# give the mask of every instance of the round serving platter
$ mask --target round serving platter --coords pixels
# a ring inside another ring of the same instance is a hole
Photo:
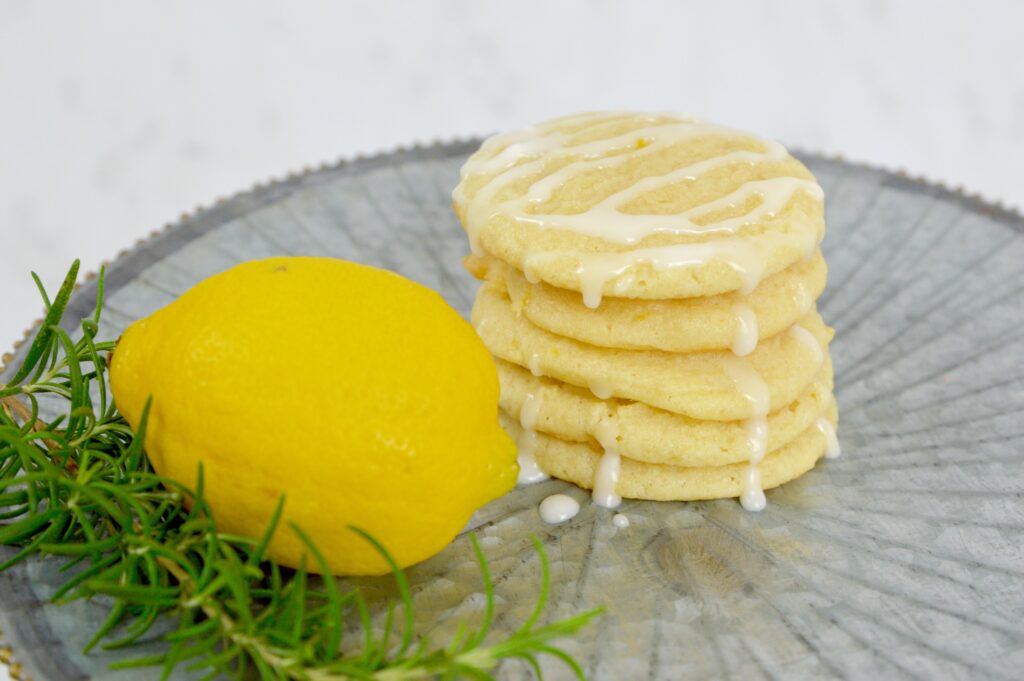
[[[565,645],[594,679],[825,679],[829,678],[1020,679],[1024,656],[1024,218],[1002,208],[896,174],[802,153],[827,195],[829,286],[818,306],[837,333],[833,346],[843,456],[768,494],[767,511],[747,514],[734,500],[694,503],[623,502],[631,526],[618,530],[607,510],[591,505],[585,492],[555,480],[517,490],[480,511],[472,520],[496,578],[501,630],[513,630],[531,611],[540,575],[530,535],[541,538],[552,562],[552,618],[603,604],[609,613]],[[459,167],[479,142],[470,141],[406,150],[325,167],[261,187],[188,216],[109,265],[100,338],[116,338],[127,324],[170,302],[195,283],[240,261],[285,254],[334,256],[389,268],[437,290],[465,316],[478,284],[460,266],[467,244],[449,205]],[[109,671],[111,661],[160,649],[158,640],[129,651],[80,652],[108,607],[102,600],[55,607],[47,599],[60,582],[58,559],[25,562],[0,577],[0,658],[14,656],[21,677],[38,681],[157,679],[160,670]],[[462,619],[474,620],[482,605],[480,581],[465,534],[440,555],[410,570],[419,631],[443,640]],[[581,500],[583,511],[566,525],[546,526],[536,513],[539,500],[557,491]],[[64,324],[72,331],[94,305],[97,287],[91,279],[73,295]],[[357,581],[372,597],[385,598],[393,592],[386,578]],[[499,678],[529,678],[527,667],[508,663]],[[565,668],[546,662],[550,678],[568,678]],[[26,349],[23,345],[8,364],[3,384]]]

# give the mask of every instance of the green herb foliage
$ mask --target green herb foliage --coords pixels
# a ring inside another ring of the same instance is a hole
[[[167,677],[178,665],[214,677],[311,680],[345,678],[396,681],[429,678],[489,679],[503,658],[522,658],[540,677],[539,654],[555,655],[582,679],[580,665],[552,641],[576,633],[600,613],[595,609],[551,624],[539,625],[550,585],[547,560],[539,540],[533,539],[543,569],[536,610],[518,630],[496,643],[490,631],[496,605],[487,563],[474,535],[471,539],[487,598],[482,622],[474,628],[463,626],[447,645],[428,641],[414,632],[412,597],[406,577],[375,538],[353,527],[390,562],[400,598],[379,614],[385,625],[374,630],[370,608],[358,589],[343,589],[330,575],[323,556],[298,526],[279,528],[284,502],[282,498],[263,537],[257,540],[218,533],[214,516],[203,497],[202,470],[195,491],[153,472],[143,450],[147,408],[136,433],[117,412],[104,376],[113,342],[96,340],[104,290],[101,272],[96,312],[81,323],[82,337],[76,341],[59,326],[79,271],[76,261],[52,302],[34,275],[48,312],[23,362],[9,384],[0,388],[0,544],[19,547],[0,567],[0,572],[33,555],[64,556],[67,579],[53,597],[59,603],[103,594],[114,601],[107,619],[95,632],[87,647],[119,648],[132,645],[168,614],[177,626],[164,636],[166,653],[119,664],[123,667],[161,665]],[[295,531],[305,544],[321,580],[304,569],[288,570],[267,559],[265,551],[274,531]],[[60,415],[50,420],[41,415],[40,398],[58,402]],[[359,633],[359,645],[341,645],[345,631]]]

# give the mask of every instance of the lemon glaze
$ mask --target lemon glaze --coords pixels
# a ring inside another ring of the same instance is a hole
[[[617,508],[621,503],[622,499],[616,491],[620,476],[621,460],[617,440],[619,431],[617,422],[609,417],[600,422],[599,426],[594,434],[603,449],[603,453],[597,468],[592,494],[592,499],[597,505],[610,509]]]
[[[732,352],[738,356],[747,356],[756,348],[759,337],[757,318],[750,306],[744,303],[734,305],[734,311],[737,320],[736,335],[731,347]]]
[[[819,201],[824,196],[820,186],[813,179],[785,176],[747,181],[730,193],[672,215],[630,214],[621,209],[636,197],[730,164],[778,162],[790,158],[783,145],[685,115],[665,124],[660,116],[636,116],[651,125],[611,137],[574,145],[570,143],[579,130],[567,133],[557,127],[571,122],[600,124],[614,119],[617,114],[593,113],[565,117],[489,138],[460,169],[461,182],[453,192],[453,201],[466,207],[464,225],[474,254],[483,255],[478,232],[495,214],[542,229],[556,228],[631,246],[654,234],[695,235],[712,233],[735,236],[743,226],[775,215],[800,191]],[[741,275],[744,293],[752,291],[764,276],[765,253],[785,241],[794,244],[807,255],[812,255],[818,242],[817,230],[805,225],[796,234],[770,234],[757,242],[733,237],[697,243],[638,248],[618,253],[571,252],[580,261],[576,272],[585,305],[596,308],[601,302],[603,285],[640,263],[648,263],[657,270],[702,265],[719,258]],[[626,188],[609,195],[581,213],[569,215],[530,212],[529,207],[544,204],[557,188],[588,170],[613,168],[638,157],[654,155],[682,141],[707,137],[751,139],[763,145],[764,151],[730,151],[659,175],[644,177]],[[530,185],[522,195],[499,200],[502,190],[543,170],[547,158],[560,153],[571,153],[576,159]],[[533,271],[539,262],[564,256],[566,250],[527,254],[522,271],[533,284],[539,279]],[[743,205],[755,197],[761,200],[743,215],[706,222],[699,219],[722,209]],[[490,176],[470,200],[463,185],[472,176]],[[625,293],[621,280],[615,287]]]
[[[519,470],[517,482],[522,485],[529,485],[549,479],[549,477],[537,464],[534,454],[537,438],[535,427],[543,402],[542,395],[538,393],[528,393],[520,412],[520,424],[523,432],[517,442]]]
[[[826,448],[825,457],[831,459],[838,458],[841,454],[841,449],[839,445],[835,428],[831,422],[824,418],[819,418],[816,423],[816,427],[820,430],[825,437],[826,441]]]
[[[724,363],[725,370],[738,389],[751,404],[753,415],[745,422],[749,451],[749,463],[744,473],[742,493],[740,499],[742,506],[749,511],[762,511],[766,505],[766,499],[761,483],[761,477],[757,467],[766,454],[768,433],[767,416],[770,406],[770,392],[767,384],[746,358],[733,357]]]
[[[540,504],[538,510],[540,516],[543,521],[549,524],[559,524],[568,521],[577,515],[580,509],[580,505],[576,500],[569,496],[564,494],[557,494],[546,497]]]

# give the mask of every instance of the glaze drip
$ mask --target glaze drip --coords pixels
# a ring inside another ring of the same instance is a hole
[[[542,397],[539,393],[528,393],[521,409],[520,416],[521,433],[517,443],[519,468],[518,483],[526,485],[536,483],[550,478],[540,467],[535,458],[535,450],[537,445],[538,437],[535,429],[543,403]]]
[[[821,417],[816,421],[816,426],[824,436],[826,441],[826,446],[825,457],[830,459],[837,458],[841,455],[841,450],[835,429],[832,423],[826,417]]]
[[[766,506],[766,500],[761,484],[761,477],[758,465],[765,456],[768,436],[767,415],[770,408],[770,392],[769,387],[747,358],[727,357],[724,364],[725,370],[736,387],[750,403],[752,414],[744,424],[747,437],[748,455],[748,464],[743,473],[740,502],[747,511],[762,511]]]
[[[809,349],[813,353],[816,363],[819,367],[823,364],[825,356],[824,351],[819,341],[810,331],[798,324],[794,324],[788,331],[789,335]]]
[[[592,494],[593,502],[600,506],[611,509],[617,508],[621,504],[622,498],[616,492],[620,474],[621,459],[618,449],[618,425],[613,419],[607,418],[601,422],[594,435],[598,440],[604,450],[596,471]]]
[[[731,348],[733,353],[740,357],[748,355],[756,349],[759,338],[759,334],[757,318],[751,307],[744,303],[739,303],[734,306],[733,311],[736,316],[736,333]]]

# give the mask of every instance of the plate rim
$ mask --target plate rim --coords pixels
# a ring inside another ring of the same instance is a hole
[[[245,209],[257,207],[287,196],[296,191],[343,174],[362,172],[412,159],[472,151],[479,147],[486,136],[469,136],[423,143],[401,144],[389,150],[340,157],[333,161],[324,161],[315,166],[305,165],[301,169],[254,183],[247,188],[216,198],[206,205],[200,204],[138,240],[130,247],[121,249],[111,260],[102,261],[100,265],[112,273],[128,259],[135,257],[159,240],[184,229],[205,229],[210,222],[216,224]],[[970,210],[981,213],[1024,234],[1024,208],[1017,208],[998,199],[991,199],[976,191],[922,174],[913,173],[901,167],[891,168],[881,164],[846,159],[841,153],[814,151],[795,146],[786,148],[799,159],[813,158],[823,162],[845,166],[885,176],[890,183],[913,188],[919,192],[956,201]],[[98,270],[89,270],[75,285],[76,296],[65,319],[83,318],[90,312],[96,301]],[[9,373],[10,363],[24,345],[35,333],[42,322],[41,317],[33,321],[9,349],[0,354],[0,380]],[[0,664],[4,656],[0,646]]]

